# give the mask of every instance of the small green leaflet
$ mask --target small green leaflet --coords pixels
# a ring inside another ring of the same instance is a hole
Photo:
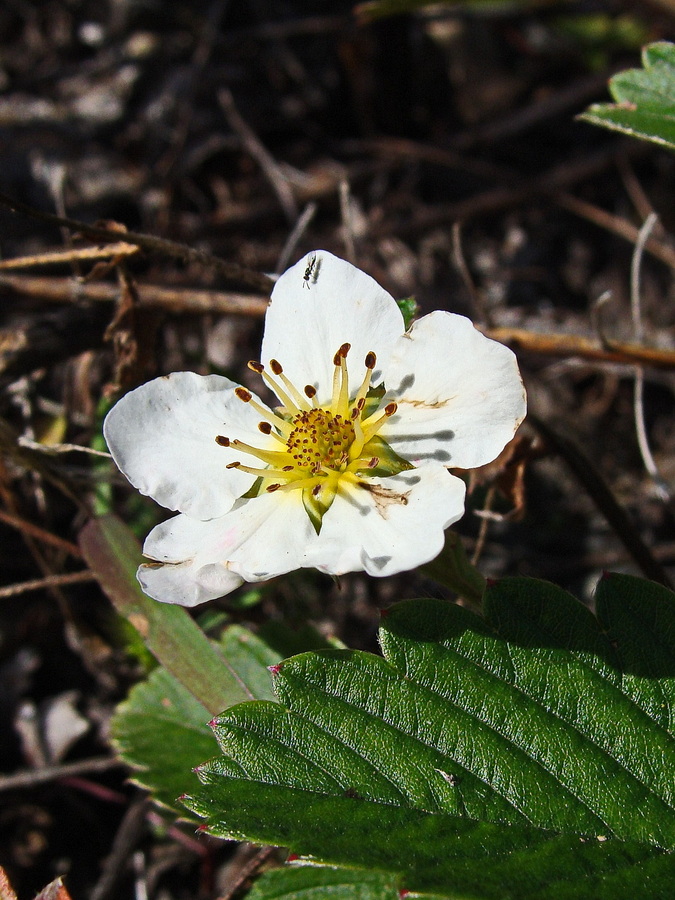
[[[147,679],[134,687],[126,701],[119,705],[111,721],[111,737],[118,755],[135,770],[133,781],[150,791],[157,802],[172,810],[182,809],[176,799],[197,784],[193,770],[204,758],[217,752],[218,747],[208,722],[211,717],[208,709],[166,669],[158,666]],[[233,625],[225,630],[218,649],[252,697],[272,699],[271,679],[267,667],[279,662],[279,656],[262,641],[241,626]]]
[[[657,42],[644,47],[642,55],[643,69],[632,69],[619,73],[610,79],[609,88],[616,104],[595,104],[579,117],[586,121],[673,149],[675,149],[675,45],[667,42]]]
[[[558,587],[527,578],[504,579],[486,588],[484,620],[453,604],[433,599],[404,601],[386,612],[380,634],[384,658],[352,650],[305,653],[276,666],[275,689],[279,702],[242,703],[217,718],[214,730],[223,754],[198,768],[202,785],[187,802],[216,835],[288,846],[298,855],[398,875],[406,889],[475,898],[657,898],[675,890],[675,865],[668,851],[675,847],[675,742],[673,712],[675,689],[675,602],[670,591],[645,581],[615,574],[602,579],[597,592],[598,618]]]

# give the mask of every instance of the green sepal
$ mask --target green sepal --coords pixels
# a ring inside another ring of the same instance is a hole
[[[386,477],[413,469],[413,465],[395,452],[380,436],[373,436],[361,450],[361,458],[366,459],[379,458],[378,466],[371,468],[366,466],[362,469],[357,470],[357,474],[373,477]]]
[[[240,499],[254,499],[260,495],[263,482],[263,477],[258,477],[253,483],[247,492],[242,495]]]
[[[404,320],[405,329],[408,330],[416,317],[419,314],[420,308],[414,296],[410,296],[396,301]]]
[[[382,384],[375,387],[371,387],[366,394],[364,407],[361,414],[361,419],[366,419],[376,412],[379,408],[386,391],[384,385]]]
[[[321,484],[320,489],[316,494],[314,493],[316,486],[312,487],[307,487],[302,490],[302,498],[304,507],[317,534],[320,534],[323,517],[332,504],[337,494],[337,482],[333,483],[333,479],[326,479],[325,483]]]

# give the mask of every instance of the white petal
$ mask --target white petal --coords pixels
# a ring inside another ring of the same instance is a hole
[[[374,576],[385,576],[414,568],[436,557],[444,546],[444,529],[460,518],[464,512],[465,484],[452,475],[440,463],[429,462],[419,468],[386,478],[367,479],[368,488],[356,488],[347,493],[340,492],[323,520],[317,543],[312,547],[310,564],[327,573],[338,575],[348,572],[364,570]]]
[[[262,581],[301,567],[305,564],[307,548],[316,536],[303,506],[299,492],[275,492],[239,502],[224,516],[204,522],[180,514],[155,527],[146,539],[143,553],[163,566],[141,566],[138,577],[145,591],[157,599],[191,605],[226,594],[244,581]],[[165,594],[183,599],[169,599],[165,596],[157,596],[160,590]]]
[[[237,460],[254,466],[258,464],[253,458],[233,449],[217,445],[216,435],[239,439],[258,447],[272,446],[272,439],[258,431],[260,416],[234,394],[235,383],[219,375],[202,376],[189,372],[179,372],[150,381],[122,397],[106,417],[103,430],[110,451],[118,467],[141,493],[152,497],[165,508],[186,512],[197,518],[206,519],[222,515],[232,507],[233,502],[251,486],[255,477],[233,469],[226,469],[227,464]]]
[[[515,357],[510,349],[485,337],[464,317],[437,310],[421,319],[398,342],[386,373],[387,400],[396,400],[399,410],[382,427],[380,434],[397,453],[414,464],[433,458],[450,467],[471,468],[486,464],[494,459],[513,436],[526,413],[525,393]]]
[[[189,607],[193,607],[213,599],[224,596],[242,585],[243,579],[220,565],[213,564],[197,567],[192,560],[184,563],[171,565],[140,565],[137,575],[143,591],[155,600]]]
[[[380,372],[385,371],[394,343],[404,330],[403,318],[393,298],[371,277],[349,263],[322,249],[307,255],[281,276],[275,285],[266,317],[261,359],[266,366],[271,359],[277,359],[292,382],[301,390],[309,383],[318,389],[318,402],[325,403],[331,398],[334,365],[333,358],[342,344],[348,343],[352,346],[347,359],[351,393],[357,390],[365,374],[364,360],[368,352],[375,352],[377,360],[373,383],[378,384]],[[313,262],[313,267],[307,281],[304,276]]]

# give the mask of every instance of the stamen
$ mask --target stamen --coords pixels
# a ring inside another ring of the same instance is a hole
[[[303,489],[306,487],[312,487],[317,485],[317,478],[321,478],[325,482],[324,476],[320,475],[316,475],[316,476],[289,481],[284,484],[274,484],[267,487],[266,490],[271,492],[276,490],[287,491],[299,489]],[[323,486],[320,482],[319,487]]]
[[[366,373],[362,383],[357,392],[355,399],[355,403],[359,410],[361,410],[365,404],[365,398],[370,387],[372,375],[372,372],[376,364],[376,354],[372,351],[367,353],[365,359]]]
[[[292,428],[289,422],[283,418],[270,411],[264,406],[253,398],[251,392],[242,387],[236,387],[235,392],[236,396],[243,402],[248,403],[260,414],[262,418],[269,422],[279,431],[287,437],[291,434]]]
[[[215,438],[216,443],[217,443],[221,446],[226,447],[230,447],[230,439],[222,435],[217,435]]]
[[[380,429],[385,419],[394,415],[397,410],[397,404],[393,402],[387,405],[383,410],[376,412],[367,419],[362,420],[361,424],[363,429],[364,443],[367,443]]]
[[[274,374],[280,378],[288,392],[288,396],[295,401],[295,406],[300,410],[308,411],[311,408],[306,399],[284,373],[281,365],[277,360],[273,359],[269,363]],[[286,401],[278,394],[287,407]],[[273,389],[278,393],[276,388]]]
[[[269,435],[272,431],[272,427],[270,423],[263,421],[258,424],[258,429],[264,434]]]
[[[264,468],[247,466],[239,462],[234,462],[227,465],[226,468],[239,470],[255,476],[264,478],[277,477],[288,479],[288,472],[296,471],[293,466],[285,466],[282,468]]]
[[[311,408],[303,396],[283,373],[283,367],[276,359],[272,359],[269,364],[274,375],[281,378],[281,382],[285,386],[286,390],[282,387],[269,374],[262,363],[250,360],[247,366],[261,376],[268,386],[277,396],[286,409],[292,414],[295,409],[306,410]],[[239,393],[240,399],[245,399]]]
[[[279,465],[288,460],[288,451],[280,451],[268,450],[254,447],[237,439],[229,443],[230,446],[258,458],[263,462],[273,465]]]
[[[349,449],[349,458],[353,466],[353,461],[358,459],[366,442],[361,420],[357,417],[353,420],[353,424],[355,439]]]
[[[337,411],[346,417],[349,413],[349,379],[346,361],[346,357],[350,346],[349,344],[343,344],[338,353],[340,360],[341,384],[338,399]]]

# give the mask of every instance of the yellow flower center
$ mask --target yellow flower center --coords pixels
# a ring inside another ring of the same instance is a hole
[[[355,439],[355,431],[352,422],[339,415],[318,407],[298,413],[290,422],[294,427],[287,441],[287,447],[297,467],[319,474],[323,469],[337,470],[348,461],[349,450]]]
[[[382,392],[371,388],[372,373],[376,363],[376,355],[370,351],[365,358],[365,375],[357,391],[351,395],[346,360],[351,345],[343,344],[335,354],[332,396],[329,404],[319,407],[314,386],[306,385],[302,392],[288,379],[278,361],[270,360],[271,374],[261,363],[251,362],[249,367],[260,374],[284,405],[272,412],[256,401],[247,389],[239,387],[235,392],[241,401],[251,404],[262,417],[258,430],[275,439],[280,449],[263,449],[219,435],[215,438],[220,445],[238,449],[262,462],[263,466],[253,466],[237,461],[227,465],[256,476],[257,480],[247,497],[257,496],[263,492],[301,490],[304,506],[315,528],[319,533],[322,519],[340,490],[364,485],[363,478],[369,475],[387,476],[412,468],[411,464],[397,455],[377,434],[382,426],[396,411],[396,403],[390,403],[380,409]]]

